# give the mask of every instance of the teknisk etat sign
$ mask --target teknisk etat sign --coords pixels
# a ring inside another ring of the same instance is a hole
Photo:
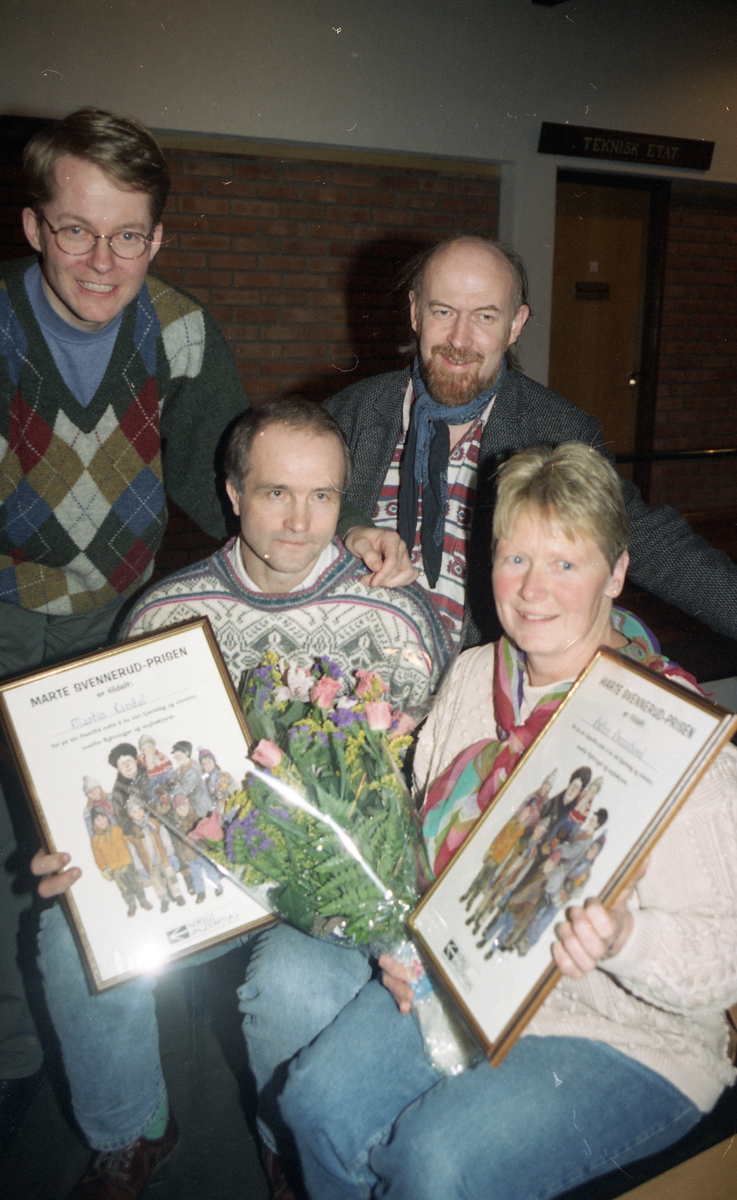
[[[537,152],[563,156],[629,162],[652,166],[675,167],[706,171],[710,169],[714,148],[714,142],[573,125],[542,122]]]

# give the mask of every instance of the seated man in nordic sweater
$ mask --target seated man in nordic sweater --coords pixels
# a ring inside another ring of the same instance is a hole
[[[390,590],[362,585],[365,568],[334,539],[342,495],[350,479],[351,455],[337,426],[323,408],[303,400],[273,402],[243,417],[232,433],[226,455],[227,490],[241,526],[240,534],[207,560],[169,577],[142,597],[128,621],[126,636],[145,634],[195,616],[208,616],[234,682],[269,650],[310,665],[317,656],[328,655],[349,675],[357,669],[376,670],[389,685],[393,705],[417,705],[428,695],[449,652],[449,637],[430,599],[416,586]],[[139,1195],[148,1177],[177,1144],[176,1125],[169,1109],[158,1053],[158,1034],[152,996],[155,979],[142,977],[100,995],[90,996],[79,958],[62,912],[55,906],[44,913],[41,959],[49,1008],[60,1040],[78,1120],[93,1147],[101,1152],[75,1197],[110,1197],[109,1183],[122,1170],[131,1196]],[[38,888],[46,897],[67,889],[80,875],[78,867],[65,870],[69,855],[38,855],[32,865],[38,875],[60,870]]]
[[[357,669],[377,669],[390,687],[392,703],[405,707],[424,699],[447,652],[446,636],[431,598],[417,587],[392,589],[362,586],[367,569],[334,539],[340,504],[352,470],[351,457],[341,432],[330,416],[311,401],[276,401],[244,416],[231,434],[226,454],[226,489],[241,526],[240,534],[209,559],[174,574],[144,595],[127,623],[126,636],[143,635],[195,616],[208,616],[235,683],[270,650],[309,666],[322,653],[335,660],[349,676]]]

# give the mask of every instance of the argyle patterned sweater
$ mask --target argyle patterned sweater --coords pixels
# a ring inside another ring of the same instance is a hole
[[[233,541],[206,560],[175,573],[144,594],[135,607],[124,631],[125,638],[150,634],[177,623],[206,615],[236,687],[245,671],[258,665],[268,650],[306,667],[324,655],[337,663],[349,679],[357,669],[377,671],[389,687],[389,697],[395,707],[420,706],[436,683],[450,651],[450,638],[429,596],[416,585],[392,589],[365,586],[360,580],[366,573],[364,565],[344,550],[310,588],[278,595],[250,591],[240,582],[228,558]]]
[[[227,424],[247,407],[230,350],[214,320],[191,296],[149,275],[135,300],[127,305],[105,375],[88,408],[79,405],[58,370],[31,309],[22,279],[31,262],[26,259],[0,267],[0,601],[50,615],[83,614],[136,591],[148,578],[167,520],[165,491],[212,536],[225,536],[225,522],[215,488],[214,450]]]

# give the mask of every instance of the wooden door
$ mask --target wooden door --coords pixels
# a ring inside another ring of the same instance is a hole
[[[644,338],[646,318],[652,320],[651,281],[648,264],[652,254],[652,191],[639,180],[630,187],[621,181],[603,182],[601,174],[588,181],[583,172],[570,180],[561,172],[557,186],[549,386],[600,419],[607,445],[615,455],[632,455],[643,448],[641,434],[649,423],[641,405],[645,385],[650,382],[643,361],[647,347],[654,344],[654,337]],[[631,478],[632,469],[630,464],[623,468]]]

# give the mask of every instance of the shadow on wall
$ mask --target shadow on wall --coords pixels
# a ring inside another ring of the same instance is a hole
[[[22,155],[25,144],[33,134],[48,124],[48,120],[13,116],[0,116],[0,262],[25,256],[32,252],[26,240],[21,226],[21,210],[29,203],[22,165]]]
[[[430,237],[423,241],[401,237],[383,238],[360,245],[351,258],[349,267],[342,279],[347,330],[351,353],[325,365],[322,371],[312,372],[290,392],[322,400],[361,380],[371,376],[401,369],[411,362],[414,351],[414,338],[410,323],[407,289],[400,280],[407,262],[436,240]]]

